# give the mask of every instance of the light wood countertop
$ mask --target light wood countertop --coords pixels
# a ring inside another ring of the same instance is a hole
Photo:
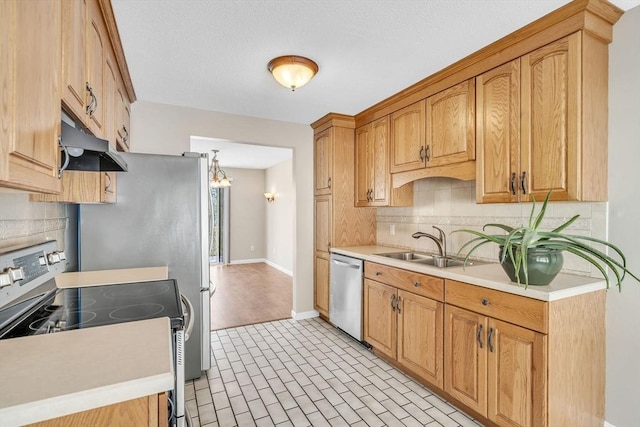
[[[376,255],[380,253],[405,252],[410,250],[406,249],[375,245],[367,246],[332,248],[332,252],[402,269],[408,270],[480,286],[544,301],[553,301],[599,290],[606,289],[606,283],[604,279],[560,273],[549,286],[538,286],[530,285],[526,288],[522,285],[510,281],[501,266],[497,263],[492,263],[463,267],[438,268],[433,266],[394,259]]]
[[[168,266],[161,266],[159,267],[131,268],[125,269],[99,270],[93,271],[71,272],[59,274],[55,278],[57,288],[74,288],[86,286],[132,283],[145,281],[164,280],[168,278]]]
[[[171,390],[174,386],[174,375],[170,323],[168,317],[56,333],[0,340],[0,424],[4,426],[23,425]]]

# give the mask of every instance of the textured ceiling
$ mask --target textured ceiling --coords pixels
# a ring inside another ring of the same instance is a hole
[[[137,97],[142,100],[271,119],[308,124],[329,112],[355,114],[568,2],[564,0],[159,0],[111,0]],[[306,56],[318,62],[320,72],[309,84],[294,93],[276,83],[267,70],[267,63],[274,57],[289,54]],[[625,10],[640,4],[640,0],[620,0],[613,2]]]

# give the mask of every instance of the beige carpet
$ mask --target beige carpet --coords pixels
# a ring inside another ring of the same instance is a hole
[[[216,330],[288,318],[291,316],[292,302],[292,277],[264,263],[211,266],[211,279],[216,285],[216,290],[211,300],[211,330]]]

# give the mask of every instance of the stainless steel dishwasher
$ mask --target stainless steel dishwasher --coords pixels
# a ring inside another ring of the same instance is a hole
[[[336,326],[359,341],[362,341],[362,318],[363,296],[363,260],[349,257],[337,254],[332,254],[330,268],[330,304],[329,309],[330,321]]]

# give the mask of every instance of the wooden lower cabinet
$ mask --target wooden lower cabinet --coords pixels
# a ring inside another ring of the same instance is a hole
[[[329,301],[330,295],[329,288],[330,290],[329,279],[329,259],[315,255],[315,266],[314,271],[315,275],[314,305],[317,311],[322,315],[328,318],[329,316]]]
[[[402,366],[442,389],[443,383],[443,371],[442,367],[443,357],[442,339],[443,333],[443,303],[369,279],[364,280],[364,339],[377,351],[395,360]]]
[[[396,345],[397,339],[396,330],[397,316],[393,304],[397,295],[397,289],[391,286],[386,285],[369,279],[364,279],[364,304],[363,317],[364,341],[368,342],[377,350],[392,358],[396,358]]]
[[[443,349],[442,345],[443,329],[443,319],[444,305],[440,302],[398,289],[398,299],[396,305],[398,313],[397,334],[397,361],[402,365],[438,387],[443,388]]]
[[[116,426],[120,427],[131,426],[165,427],[168,426],[168,419],[167,396],[166,392],[161,394],[152,395],[115,404],[105,406],[28,425],[32,427],[82,427],[86,426],[99,427],[111,427]]]
[[[546,397],[546,335],[456,307],[448,305],[445,308],[445,391],[465,405],[499,425],[536,427],[546,425],[545,407]]]

